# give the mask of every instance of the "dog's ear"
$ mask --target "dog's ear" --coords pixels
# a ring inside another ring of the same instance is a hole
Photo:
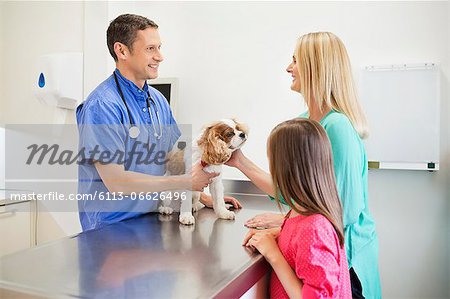
[[[198,141],[198,146],[202,149],[203,153],[201,158],[205,163],[213,165],[222,164],[229,160],[231,156],[231,151],[228,149],[228,145],[224,141],[220,139],[218,133],[215,131],[214,126],[208,126],[204,131],[201,137]]]
[[[249,130],[247,125],[243,123],[241,123],[235,119],[233,118],[232,120],[235,122],[236,126],[236,130],[240,131],[244,133],[246,134],[244,135],[248,135]]]
[[[168,153],[167,157],[167,161],[165,165],[166,171],[168,173],[171,175],[180,175],[185,174],[186,170],[184,160],[184,150],[179,150],[181,151],[172,151]]]

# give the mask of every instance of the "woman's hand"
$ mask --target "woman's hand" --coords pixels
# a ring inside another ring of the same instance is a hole
[[[209,208],[213,208],[213,201],[211,196],[207,194],[202,192],[201,195],[200,200],[205,206]],[[236,209],[240,209],[242,208],[242,204],[235,198],[230,196],[224,196],[224,199],[225,203],[229,203],[232,204],[233,208]]]
[[[265,213],[256,216],[246,221],[245,226],[251,228],[268,228],[279,227],[283,224],[284,217],[282,214],[270,213]]]
[[[226,163],[225,161],[225,165],[229,165],[227,166],[238,168],[242,161],[245,157],[242,152],[241,149],[236,149],[232,154],[230,158]]]

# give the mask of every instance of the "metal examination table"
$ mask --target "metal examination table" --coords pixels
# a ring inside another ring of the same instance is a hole
[[[16,295],[21,298],[59,297],[95,298],[239,298],[257,283],[262,284],[269,268],[262,256],[249,250],[240,244],[248,230],[243,224],[248,218],[266,211],[278,211],[276,204],[265,196],[259,195],[231,194],[240,200],[245,207],[237,212],[235,221],[217,219],[212,209],[203,208],[196,215],[196,225],[188,227],[178,224],[178,214],[164,216],[153,213],[52,242],[48,244],[8,255],[0,259],[0,297],[9,298]],[[264,296],[264,290],[255,291],[256,296]]]

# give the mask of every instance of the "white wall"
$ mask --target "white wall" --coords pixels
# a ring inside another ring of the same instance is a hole
[[[37,62],[41,55],[59,52],[83,52],[84,4],[80,2],[50,2],[46,1],[28,2],[8,1],[10,2],[1,2],[2,14],[0,20],[0,28],[2,33],[0,42],[1,72],[0,106],[2,113],[0,123],[11,124],[51,124],[58,115],[56,109],[38,101],[33,94],[32,86],[37,83],[38,75]],[[81,231],[76,212],[59,215],[51,211],[50,215],[55,217],[56,221],[49,225],[50,221],[39,221],[39,229],[45,230],[41,235],[40,241],[52,240],[51,235],[60,236],[62,230],[67,236]],[[66,123],[75,124],[74,111],[66,118]],[[40,204],[39,211],[45,213],[47,208]],[[76,182],[72,191],[76,194]],[[33,191],[42,192],[33,188]],[[74,203],[74,211],[77,203]]]
[[[447,275],[446,278],[446,282],[448,289],[448,293],[450,298],[450,216],[450,145],[450,70],[450,3],[447,1],[447,33],[446,31],[447,39],[446,38],[447,46],[447,56],[446,54],[447,64],[449,67],[443,77],[447,84],[447,88],[443,93],[443,98],[441,104],[441,120],[442,124],[441,128],[445,132],[444,141],[446,140],[446,150],[442,152],[444,162],[443,167],[445,167],[446,171],[442,178],[444,186],[444,195],[446,206],[442,208],[448,211],[447,212],[446,223],[442,224],[444,225],[443,233],[445,242],[443,245],[447,253],[446,270]],[[447,121],[442,122],[442,118]]]
[[[100,83],[108,77],[108,63],[113,60],[109,54],[106,44],[106,31],[111,19],[108,13],[108,2],[104,1],[89,1],[84,3],[84,32],[83,36],[84,48],[84,98]]]
[[[450,28],[448,18],[450,11],[447,2],[282,2],[233,2],[229,3],[213,2],[88,2],[84,3],[32,2],[1,2],[4,12],[0,22],[0,29],[5,28],[0,47],[2,62],[0,107],[4,107],[5,123],[46,123],[52,120],[52,110],[31,99],[31,93],[25,86],[34,80],[31,76],[31,66],[38,56],[47,52],[66,51],[85,51],[85,95],[112,72],[113,64],[105,43],[105,31],[110,21],[120,13],[136,13],[148,16],[160,25],[165,61],[161,64],[160,77],[179,77],[178,122],[192,124],[196,131],[206,122],[233,115],[248,123],[251,129],[250,140],[243,150],[260,165],[266,168],[265,141],[272,127],[282,120],[296,116],[304,109],[300,96],[289,90],[290,78],[285,69],[291,58],[296,39],[300,34],[320,30],[332,31],[342,38],[348,49],[356,75],[361,67],[370,64],[411,63],[432,61],[440,65],[442,72],[441,136],[442,170],[437,173],[405,171],[371,171],[369,175],[369,192],[371,207],[377,222],[380,245],[380,264],[384,298],[447,298],[450,294],[448,269],[449,213],[449,169],[450,129],[449,73]],[[227,171],[228,178],[243,178],[238,172]]]
[[[3,93],[3,82],[0,81],[0,124],[4,124],[3,116],[4,114],[4,108],[2,99],[4,98]],[[4,2],[0,2],[0,20],[4,19],[3,14],[4,16],[4,6],[5,6]],[[0,41],[4,42],[3,41],[3,22],[0,21]],[[4,70],[3,63],[3,59],[0,59],[0,78],[4,77],[3,76],[3,68]],[[0,46],[0,57],[3,57],[3,47]]]
[[[445,247],[447,252],[447,279],[448,293],[450,296],[450,216],[450,184],[447,182],[450,182],[450,169],[447,173],[446,183],[447,189],[446,193],[447,203],[447,223],[446,225],[447,229],[445,233],[446,239],[447,239],[447,243]],[[450,121],[448,118],[447,127],[447,141],[448,146],[447,157],[447,169],[450,168]],[[448,6],[447,22],[448,26],[447,37],[447,45],[450,50],[450,3]],[[446,103],[447,107],[447,116],[450,116],[450,86],[447,90],[447,99]],[[449,68],[450,68],[450,51],[448,51],[447,56]],[[450,74],[447,77],[448,87],[450,84]],[[442,112],[445,113],[445,110]]]
[[[42,55],[57,52],[83,51],[83,4],[79,2],[20,2],[13,1],[3,3],[4,14],[1,21],[4,28],[4,34],[2,38],[3,85],[2,92],[2,99],[4,110],[4,121],[9,124],[16,123],[28,123],[32,124],[51,123],[54,116],[54,109],[37,101],[32,92],[32,85],[37,83],[37,65],[38,57]]]
[[[1,99],[3,99],[3,84],[1,80],[0,81],[0,189],[5,188],[5,159],[4,154],[5,148],[4,131],[3,126],[4,122],[3,118],[4,110],[3,102]],[[3,20],[4,8],[4,3],[0,1],[0,20]],[[0,22],[0,41],[3,41],[3,22]],[[0,59],[0,78],[3,78],[3,59]],[[2,57],[3,50],[2,49],[2,43],[0,43],[0,57]]]
[[[4,128],[0,126],[0,189],[4,189],[5,187],[5,130]]]

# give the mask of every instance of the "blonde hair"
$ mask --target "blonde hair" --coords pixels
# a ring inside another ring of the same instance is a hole
[[[362,108],[357,98],[357,94],[352,74],[350,61],[345,47],[341,40],[331,32],[316,32],[303,35],[298,39],[296,49],[294,54],[298,71],[300,76],[300,91],[308,105],[314,100],[321,111],[325,107],[333,109],[346,115],[361,138],[366,138],[369,132],[366,118]]]
[[[298,118],[283,122],[275,127],[269,136],[267,146],[270,171],[275,189],[275,197],[280,208],[280,196],[282,196],[287,204],[299,214],[306,215],[320,214],[327,218],[333,226],[338,236],[342,248],[344,241],[342,207],[340,202],[335,180],[331,148],[330,142],[325,131],[320,124],[313,120],[302,118]]]

